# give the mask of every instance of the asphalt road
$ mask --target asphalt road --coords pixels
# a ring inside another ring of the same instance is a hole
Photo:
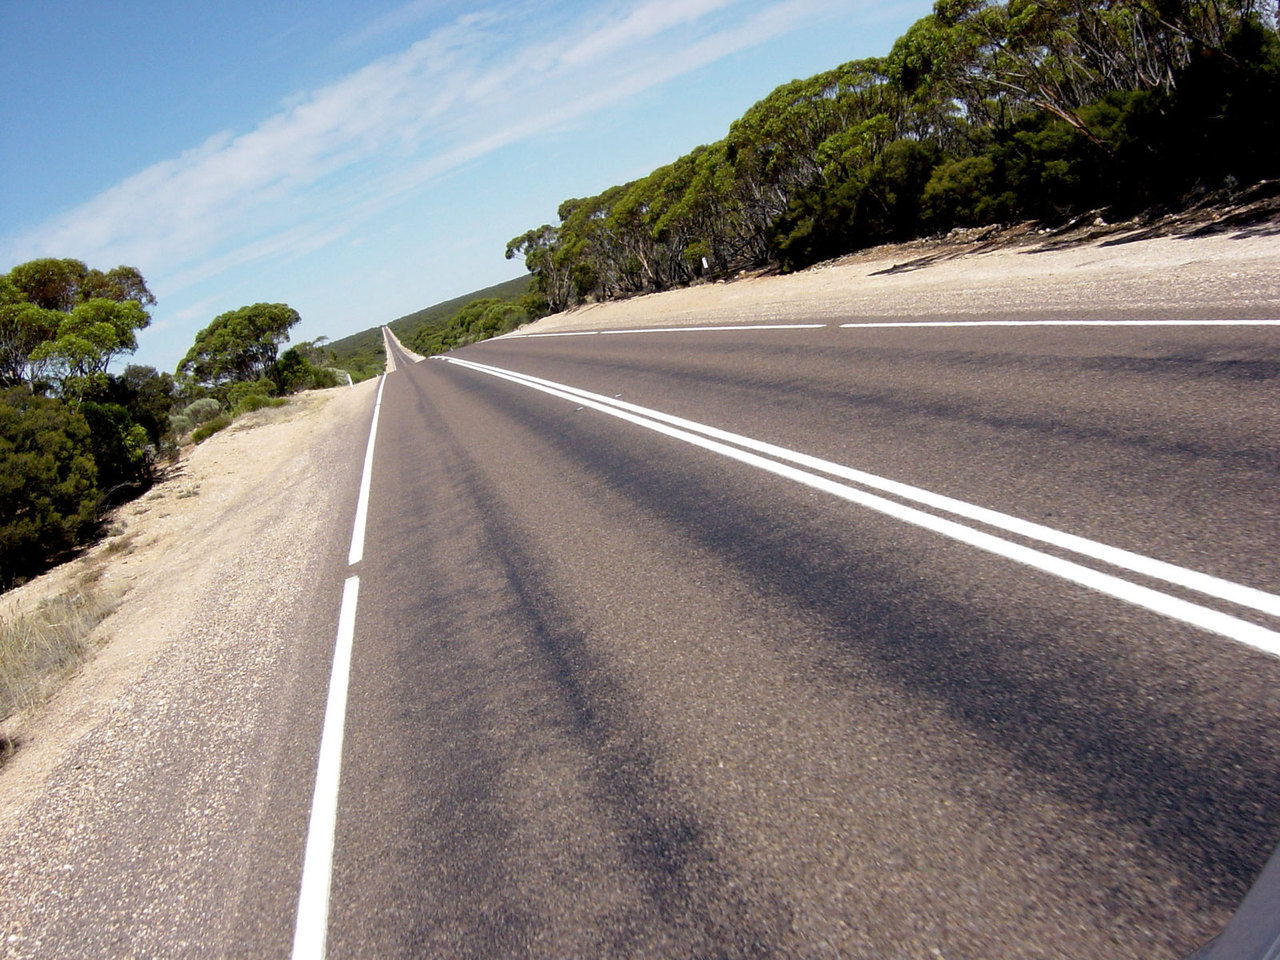
[[[398,353],[382,392],[359,584],[328,913],[329,957],[1182,957],[1217,932],[1280,838],[1280,658],[1276,545],[1280,540],[1280,328],[1236,326],[827,327],[818,329],[705,331],[494,340],[419,364]],[[823,461],[783,462],[789,450]]]
[[[321,439],[283,460],[249,502],[227,501],[237,535],[173,575],[192,610],[166,648],[0,831],[0,957],[106,957],[472,958],[1182,958],[1219,931],[1280,838],[1280,397],[1280,326],[840,326],[502,339],[415,364],[396,348],[375,409],[372,383],[329,402]],[[167,603],[162,583],[137,590]]]

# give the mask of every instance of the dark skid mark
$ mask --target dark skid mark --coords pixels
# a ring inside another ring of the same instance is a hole
[[[595,781],[602,810],[617,826],[628,859],[645,884],[652,908],[686,955],[731,960],[775,955],[777,938],[791,926],[790,913],[780,897],[753,884],[748,878],[728,877],[717,864],[695,812],[684,807],[657,772],[652,752],[654,746],[636,715],[638,707],[594,659],[587,639],[555,603],[513,517],[503,509],[502,500],[469,458],[464,445],[450,429],[452,457],[465,462],[457,479],[485,521],[486,555],[502,559],[502,574],[522,613],[517,619],[530,625],[531,641],[546,678],[554,685],[566,719],[565,730],[590,761],[586,773]],[[654,919],[638,907],[634,915],[603,924],[599,934],[608,938],[616,956],[640,955],[646,942],[655,940]],[[461,385],[469,392],[477,391],[474,376]],[[479,391],[478,402],[487,404],[490,400]]]
[[[1110,664],[1081,657],[1075,645],[1077,625],[1066,617],[1041,636],[1019,635],[1018,625],[929,590],[916,573],[877,552],[861,550],[848,538],[833,542],[828,532],[782,526],[751,477],[736,491],[706,487],[680,469],[681,457],[638,458],[599,417],[574,422],[575,434],[549,425],[527,402],[504,404],[505,414],[630,501],[740,570],[760,591],[828,623],[830,645],[818,658],[822,674],[841,683],[859,674],[868,660],[906,691],[934,699],[977,734],[1010,754],[1071,804],[1098,809],[1125,822],[1164,855],[1180,863],[1192,888],[1201,888],[1217,906],[1235,906],[1280,837],[1280,761],[1272,716],[1257,702],[1230,720],[1241,749],[1219,752],[1210,744],[1194,755],[1199,738],[1178,711],[1178,703],[1148,695],[1147,685],[1159,678],[1123,675]],[[474,385],[477,402],[504,403]]]
[[[477,502],[489,504],[489,551],[504,559],[510,588],[519,596],[524,619],[533,626],[535,647],[571,718],[570,733],[593,762],[590,771],[600,789],[599,796],[625,839],[629,859],[646,882],[648,893],[664,925],[679,932],[688,949],[703,957],[740,958],[771,956],[772,937],[765,926],[769,918],[757,915],[760,905],[723,895],[736,887],[718,869],[695,813],[682,808],[657,772],[649,746],[626,695],[593,660],[586,637],[574,628],[542,585],[539,570],[524,547],[514,522],[501,511],[498,499],[475,477]],[[632,955],[632,944],[614,943],[621,954]],[[649,933],[636,930],[631,939],[647,939]],[[621,938],[623,926],[612,932]],[[775,925],[784,930],[789,920]]]
[[[491,732],[494,711],[486,688],[475,681],[494,669],[492,664],[466,646],[452,641],[453,627],[467,620],[475,596],[462,574],[440,573],[432,565],[403,563],[408,589],[421,599],[413,628],[396,637],[397,678],[405,692],[392,698],[399,709],[383,718],[399,735],[379,738],[378,749],[398,752],[380,765],[411,794],[422,784],[430,783],[429,800],[408,806],[402,842],[433,850],[431,883],[419,891],[398,890],[396,895],[415,902],[415,908],[394,927],[399,942],[383,945],[384,955],[411,957],[439,955],[446,946],[451,956],[477,958],[527,956],[537,930],[547,922],[529,905],[505,865],[517,831],[506,815],[501,786],[507,763]],[[440,422],[433,408],[420,394],[415,397],[417,411],[424,420]],[[432,450],[431,457],[449,460],[448,451]],[[420,523],[434,525],[441,521],[425,513]],[[458,469],[452,462],[440,467],[446,475]],[[419,683],[424,675],[433,679],[425,690]],[[393,858],[410,851],[393,851]]]

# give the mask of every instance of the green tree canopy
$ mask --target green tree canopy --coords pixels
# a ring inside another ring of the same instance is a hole
[[[1280,175],[1275,143],[1280,135],[1280,37],[1274,0],[936,0],[932,12],[911,25],[886,57],[857,60],[777,87],[730,125],[727,135],[635,181],[560,204],[558,225],[543,225],[508,242],[507,257],[522,256],[550,310],[661,289],[775,262],[790,270],[870,244],[1011,219],[1057,222],[1105,206],[1121,219],[1145,210],[1186,204],[1210,191],[1232,190]]]
[[[213,387],[230,381],[258,380],[268,375],[276,361],[279,344],[288,340],[288,331],[301,320],[299,314],[285,303],[258,303],[223,313],[197,334],[194,344],[178,366],[177,373]]]
[[[59,400],[35,395],[23,385],[0,393],[0,519],[0,587],[8,587],[14,579],[35,572],[50,556],[79,542],[94,522],[99,493],[89,427],[84,417]]]
[[[136,331],[146,327],[150,318],[140,304],[133,300],[117,302],[104,298],[94,298],[76,305],[69,313],[61,314],[53,337],[41,343],[31,351],[30,361],[53,374],[66,388],[69,380],[105,374],[110,362],[118,356],[137,350]]]
[[[11,386],[25,382],[37,387],[50,378],[63,390],[71,380],[104,375],[109,364],[121,354],[133,352],[137,347],[136,333],[151,323],[147,308],[156,302],[139,270],[123,265],[104,272],[73,259],[40,258],[16,266],[0,278],[0,386]]]
[[[105,272],[87,267],[82,261],[71,259],[39,258],[14,267],[8,275],[9,281],[22,293],[25,300],[46,309],[69,312],[79,303],[98,298],[119,302],[130,300],[145,308],[154,305],[156,301],[137,268],[122,265]]]

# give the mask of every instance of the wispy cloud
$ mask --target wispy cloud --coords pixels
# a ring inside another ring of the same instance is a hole
[[[15,260],[67,252],[94,263],[137,263],[169,293],[245,264],[313,250],[344,236],[354,223],[461,165],[509,145],[543,133],[789,29],[831,7],[833,0],[649,0],[625,7],[607,21],[568,27],[562,22],[533,32],[540,19],[495,9],[461,16],[396,54],[381,58],[332,84],[294,98],[291,104],[245,133],[221,132],[181,155],[156,163],[53,221],[5,242],[0,251]],[[423,21],[437,4],[415,0],[370,24],[363,34],[383,33]]]
[[[559,58],[560,64],[571,65],[599,60],[635,44],[647,40],[674,27],[695,22],[710,13],[732,5],[733,0],[649,0],[620,19],[594,30],[566,50]]]
[[[438,16],[447,4],[441,0],[411,0],[379,16],[341,41],[341,45],[351,47],[359,46],[369,41],[387,34],[406,31],[423,22]]]

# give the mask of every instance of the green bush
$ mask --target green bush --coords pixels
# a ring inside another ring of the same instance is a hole
[[[875,160],[857,168],[842,180],[833,183],[819,182],[799,193],[776,222],[770,234],[771,249],[783,270],[796,270],[865,245],[907,239],[917,232],[921,215],[921,195],[941,156],[936,146],[903,139],[889,143]]]
[[[85,401],[79,405],[79,411],[90,427],[90,445],[96,464],[99,485],[111,501],[118,501],[124,491],[148,487],[153,477],[155,449],[145,429],[134,421],[125,407],[118,404]]]
[[[246,394],[233,408],[231,415],[235,417],[267,407],[274,407],[283,406],[288,403],[288,399],[272,397],[256,393]]]
[[[100,495],[97,467],[94,460],[89,424],[84,417],[61,401],[34,395],[26,387],[18,387],[0,393],[0,587],[6,587],[40,569],[55,554],[83,542],[93,530]]]
[[[230,425],[233,419],[230,415],[223,413],[202,424],[195,429],[191,436],[193,443],[199,444],[209,437]]]
[[[325,389],[345,384],[347,379],[345,371],[330,367],[321,367],[312,365],[311,372],[311,389]]]
[[[975,226],[999,221],[1009,212],[1013,198],[1000,189],[999,175],[995,162],[988,156],[976,156],[944,162],[934,170],[922,193],[922,205],[927,221],[937,229],[946,229],[956,226]]]
[[[278,359],[272,368],[271,377],[281,394],[290,394],[303,390],[336,386],[339,382],[336,374],[329,370],[313,363],[297,348],[291,348]]]
[[[182,415],[194,425],[199,425],[213,419],[221,414],[223,409],[221,404],[214,398],[202,398],[191,403],[182,411]]]
[[[253,381],[243,381],[232,383],[227,392],[227,403],[234,408],[250,397],[258,397],[269,398],[275,396],[277,391],[277,384],[268,377]]]

